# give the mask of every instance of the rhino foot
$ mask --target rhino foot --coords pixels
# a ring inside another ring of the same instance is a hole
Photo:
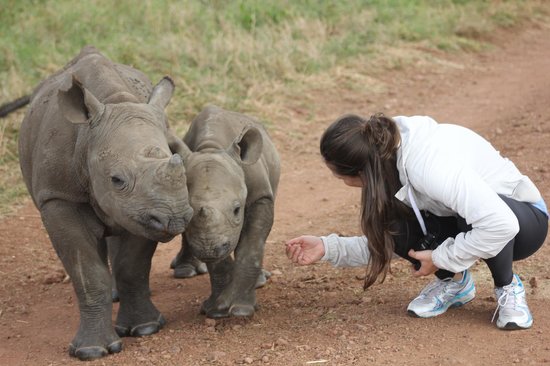
[[[259,275],[255,285],[255,288],[260,288],[264,286],[267,282],[267,280],[271,277],[271,273],[268,271],[264,269],[263,268]]]
[[[115,325],[115,330],[120,337],[140,337],[150,335],[159,332],[166,323],[166,321],[160,313],[157,320],[147,322],[143,323],[133,326],[127,326]]]
[[[192,263],[187,262],[176,265],[178,266],[173,267],[174,271],[174,278],[190,278],[200,274],[203,274],[208,272],[207,268],[205,263],[196,260]]]
[[[236,304],[230,307],[229,311],[230,315],[236,317],[250,317],[254,315],[255,311],[255,306],[244,304]]]
[[[222,304],[215,304],[211,299],[207,299],[209,300],[204,301],[199,312],[209,318],[213,318],[242,317],[249,317],[253,316],[255,312],[258,308],[257,304],[236,303],[228,305]]]
[[[97,341],[93,342],[84,340],[77,336],[69,346],[69,355],[77,358],[82,361],[94,360],[105,356],[109,354],[117,353],[122,350],[122,341],[114,334],[106,337],[112,341]],[[98,344],[105,344],[103,345],[90,345],[94,343]]]

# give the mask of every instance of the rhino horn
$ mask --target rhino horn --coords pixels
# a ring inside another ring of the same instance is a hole
[[[159,168],[159,178],[163,181],[169,184],[174,184],[174,182],[177,184],[181,183],[185,184],[185,178],[184,170],[183,161],[181,157],[177,154],[173,154],[168,161],[167,164]]]
[[[177,168],[183,165],[183,161],[180,155],[176,153],[171,156],[168,163],[170,168]]]
[[[203,206],[199,209],[198,216],[203,220],[208,218],[209,217],[213,216],[214,212],[213,208],[207,206]]]

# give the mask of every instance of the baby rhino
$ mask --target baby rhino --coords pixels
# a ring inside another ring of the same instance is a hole
[[[201,312],[212,318],[235,316],[249,316],[254,314],[256,303],[255,289],[258,278],[262,276],[262,264],[265,242],[272,227],[274,216],[274,201],[280,174],[279,156],[271,140],[262,125],[250,117],[209,105],[194,119],[184,139],[185,144],[193,151],[184,160],[186,169],[190,203],[195,213],[183,236],[182,249],[174,261],[175,269],[187,266],[197,259],[206,262],[210,274],[211,296],[203,303]]]
[[[19,153],[23,177],[54,247],[73,283],[80,309],[79,329],[70,346],[70,354],[84,360],[95,359],[121,350],[122,344],[119,336],[143,336],[159,331],[165,321],[149,298],[149,275],[152,257],[158,241],[165,242],[182,233],[193,214],[188,199],[183,162],[179,153],[183,143],[169,131],[164,110],[175,88],[170,78],[164,78],[154,88],[143,73],[124,65],[113,63],[92,47],[87,47],[65,67],[41,83],[35,91],[20,130]],[[115,330],[112,325],[111,278],[106,262],[107,237],[118,244],[112,263],[120,295],[120,305]]]

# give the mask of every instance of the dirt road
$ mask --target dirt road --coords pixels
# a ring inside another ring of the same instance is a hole
[[[259,312],[250,320],[234,319],[209,321],[199,314],[200,303],[210,294],[207,275],[188,280],[172,280],[168,265],[178,249],[178,241],[160,246],[154,259],[151,283],[153,300],[169,322],[159,334],[139,339],[125,338],[123,352],[88,364],[93,365],[198,365],[202,364],[341,365],[477,365],[518,363],[538,365],[550,362],[550,247],[546,245],[534,256],[515,265],[527,287],[528,299],[535,321],[531,331],[501,332],[490,322],[495,306],[491,279],[485,266],[479,263],[472,269],[478,292],[476,300],[462,308],[452,310],[436,319],[417,319],[406,316],[406,305],[430,279],[412,279],[407,263],[397,261],[385,282],[363,292],[361,279],[364,269],[335,269],[325,264],[295,268],[284,257],[282,241],[300,234],[358,233],[359,192],[332,178],[317,154],[318,138],[326,125],[341,113],[354,112],[367,115],[380,110],[389,114],[427,114],[442,122],[458,123],[474,129],[486,137],[538,185],[546,200],[550,202],[550,79],[550,28],[533,27],[524,32],[509,31],[495,36],[498,47],[481,55],[447,56],[434,52],[435,64],[418,61],[415,70],[386,71],[374,79],[378,86],[377,90],[351,91],[340,88],[320,90],[306,111],[297,104],[288,108],[294,116],[288,121],[278,122],[272,133],[284,161],[274,228],[267,244],[265,267],[275,273],[267,285],[258,291]],[[49,242],[36,211],[30,203],[13,215],[0,221],[0,365],[52,365],[81,364],[68,356],[67,347],[79,324],[75,295]],[[303,116],[309,112],[315,116],[310,122]]]

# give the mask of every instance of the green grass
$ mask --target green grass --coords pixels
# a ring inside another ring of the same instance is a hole
[[[368,76],[374,66],[390,69],[405,67],[407,50],[419,45],[448,52],[477,51],[484,48],[491,32],[499,27],[515,27],[527,20],[548,20],[550,6],[546,0],[348,0],[336,1],[314,0],[189,0],[183,1],[153,0],[131,1],[92,0],[88,1],[49,0],[0,0],[0,104],[30,92],[39,81],[62,66],[88,44],[93,44],[112,60],[132,65],[146,73],[155,82],[167,73],[175,79],[177,90],[168,110],[173,126],[180,135],[185,131],[188,121],[207,103],[215,103],[226,108],[254,114],[270,123],[289,116],[287,105],[318,86],[316,81],[332,79],[336,69],[352,70],[355,74]],[[24,192],[17,168],[16,137],[22,113],[18,113],[7,119],[0,120],[3,125],[0,143],[0,215]],[[363,87],[364,77],[346,80],[351,91]]]

